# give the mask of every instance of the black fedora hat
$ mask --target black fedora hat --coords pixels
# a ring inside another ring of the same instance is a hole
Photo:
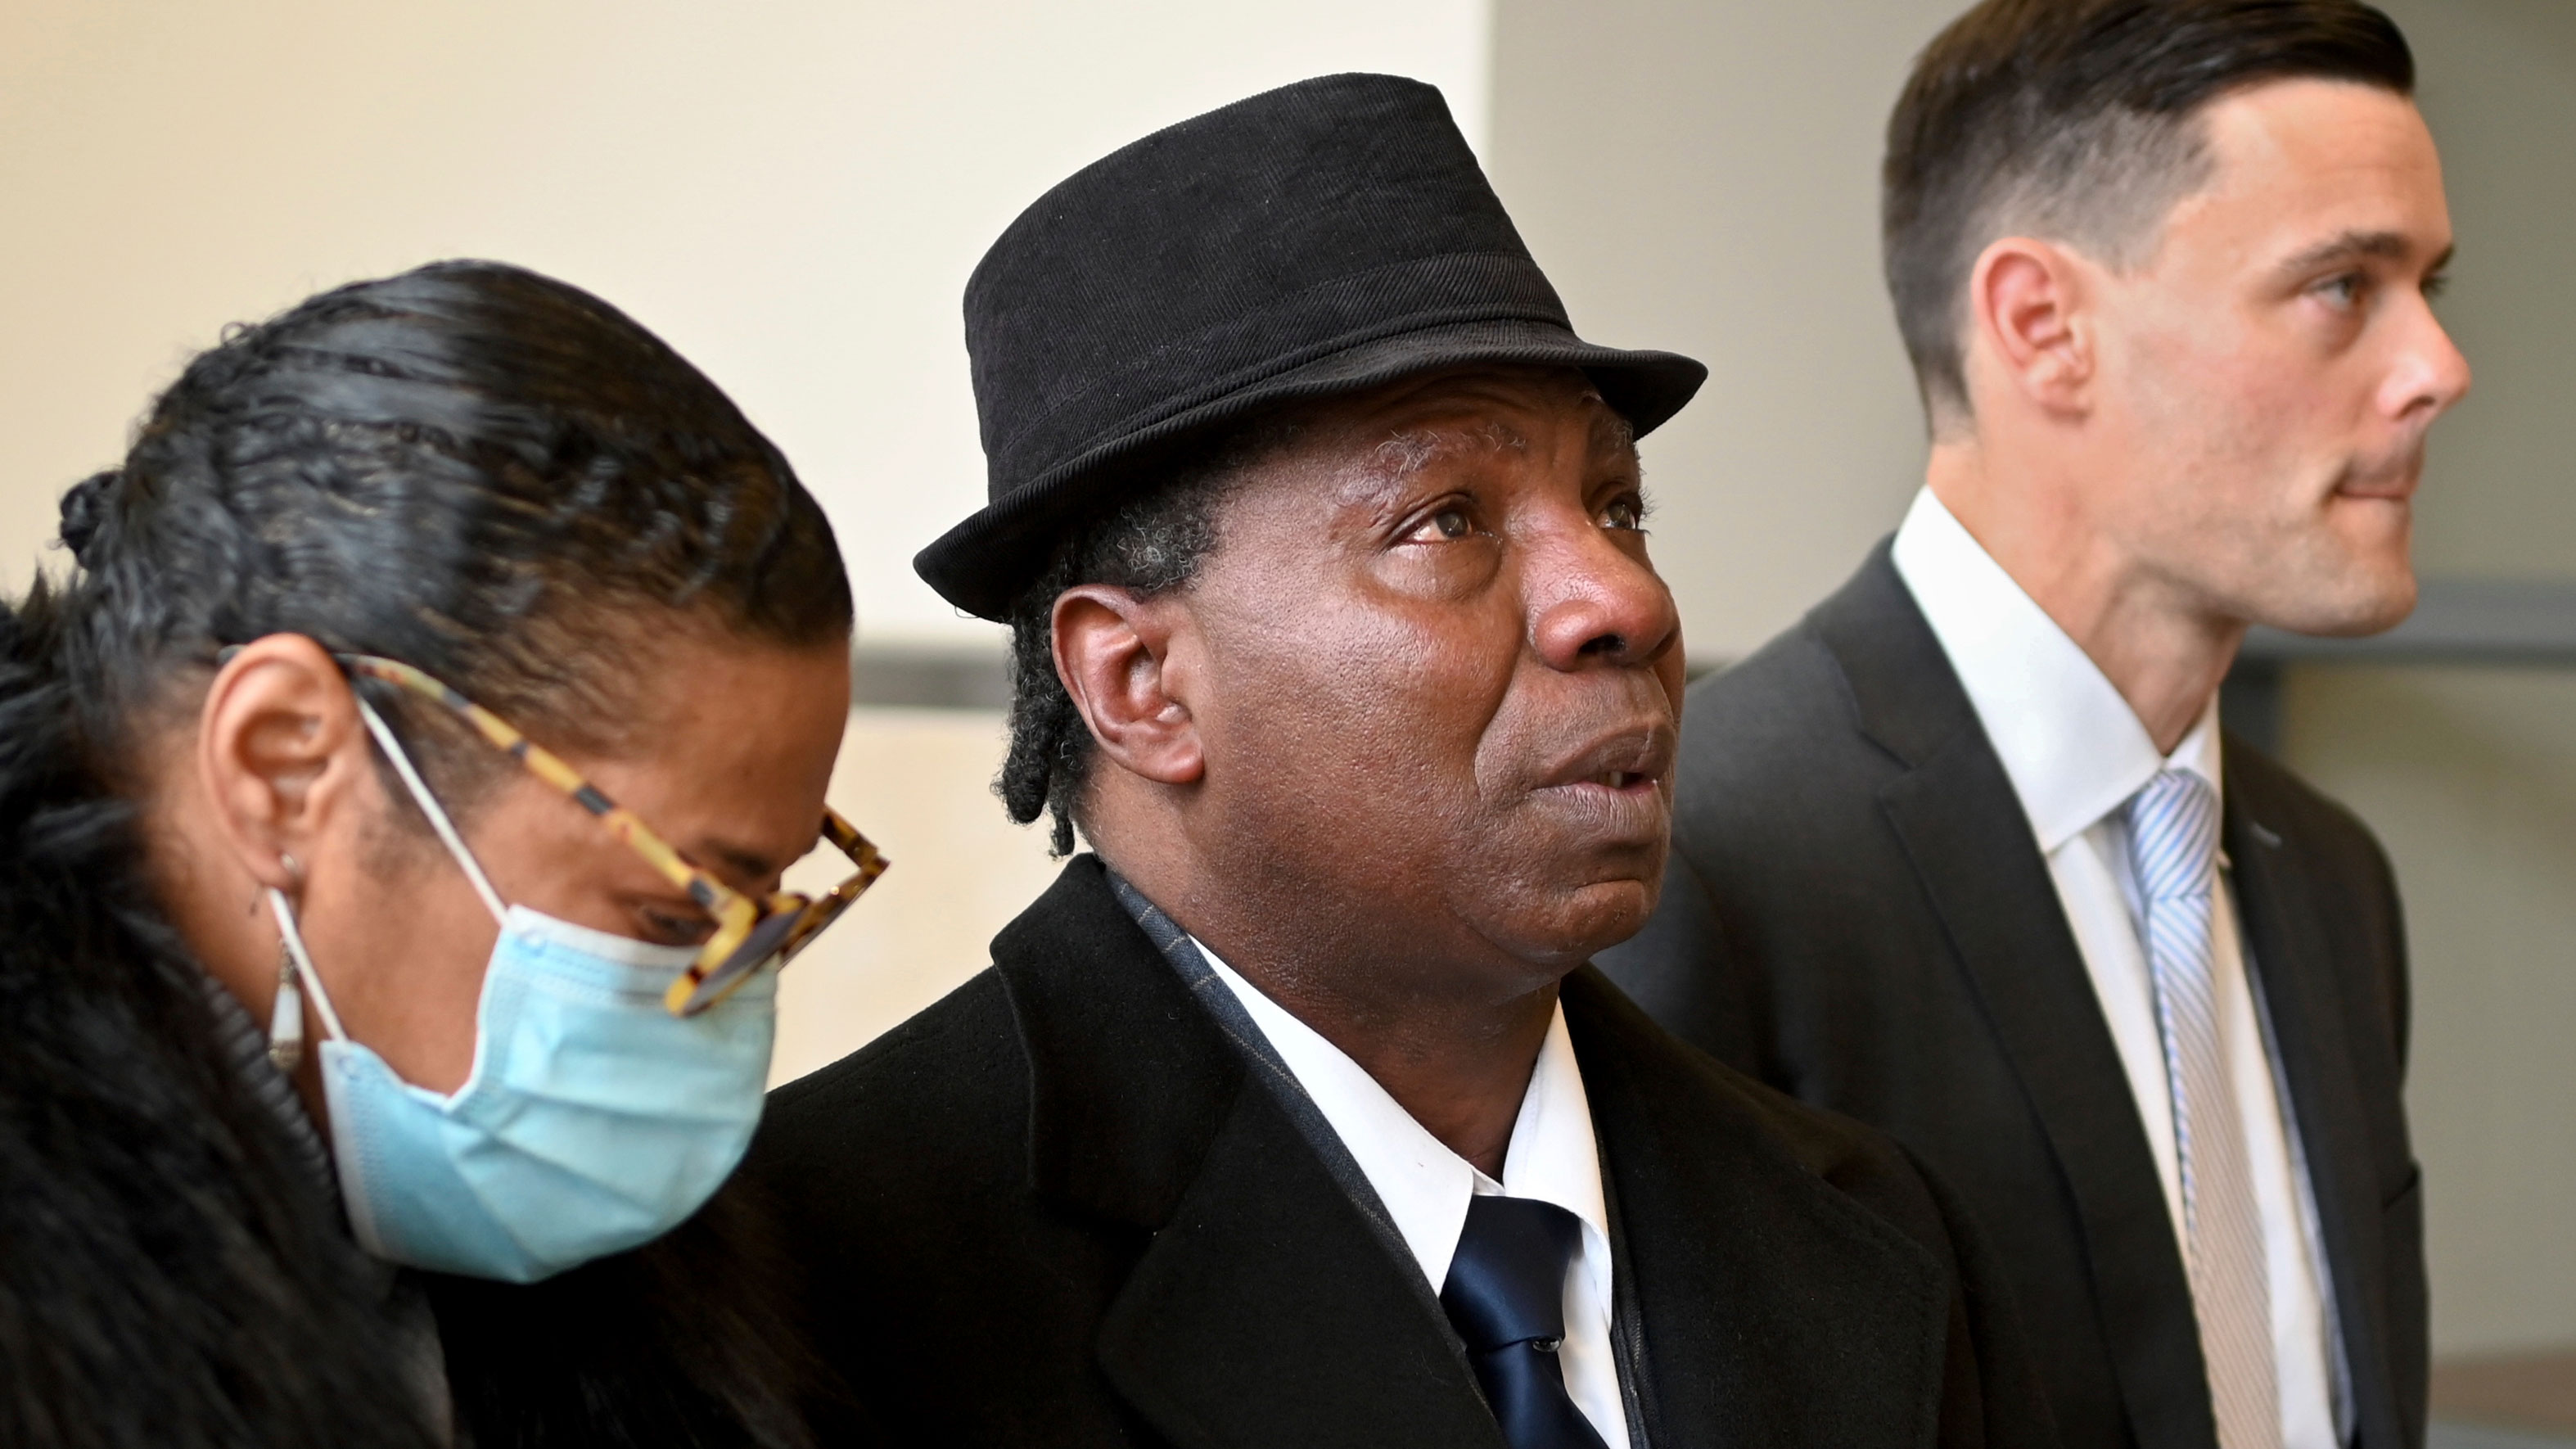
[[[1060,183],[1020,215],[982,259],[965,291],[966,334],[989,478],[989,504],[917,555],[916,571],[958,608],[997,620],[1044,569],[1058,540],[1139,481],[1112,464],[1276,402],[1365,389],[1425,370],[1478,361],[1578,366],[1641,436],[1676,413],[1707,376],[1703,364],[1672,353],[1610,349],[1580,340],[1433,87],[1400,77],[1346,73],[1286,86],[1182,122],[1125,147]]]

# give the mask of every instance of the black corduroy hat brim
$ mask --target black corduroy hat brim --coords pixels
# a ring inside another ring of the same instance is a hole
[[[1287,86],[1170,127],[1086,167],[1027,209],[987,254],[967,288],[966,318],[991,501],[915,557],[916,571],[953,605],[1002,620],[1067,538],[1150,480],[1149,455],[1180,440],[1285,404],[1367,390],[1410,376],[1464,365],[1508,363],[1578,368],[1641,437],[1679,411],[1706,378],[1702,364],[1672,353],[1607,348],[1582,341],[1503,210],[1435,88],[1398,77],[1344,74]]]
[[[1125,433],[1059,465],[957,525],[915,557],[916,572],[952,604],[982,618],[1002,620],[1023,589],[1044,571],[1068,524],[1092,516],[1123,483],[1114,465],[1201,431],[1218,428],[1280,404],[1365,391],[1415,375],[1478,363],[1576,367],[1584,371],[1605,400],[1641,437],[1681,410],[1707,376],[1705,365],[1674,353],[1595,347],[1562,328],[1516,320],[1464,323],[1382,339],[1291,368],[1274,377],[1178,411],[1168,419]]]

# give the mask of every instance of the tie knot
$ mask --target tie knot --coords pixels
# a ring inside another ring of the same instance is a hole
[[[1524,1341],[1561,1339],[1564,1333],[1563,1296],[1566,1271],[1580,1242],[1581,1221],[1568,1211],[1546,1201],[1482,1194],[1471,1199],[1467,1218],[1441,1296],[1442,1303],[1471,1352]]]
[[[2196,773],[2166,769],[2131,798],[2124,810],[2129,828],[2133,868],[2143,894],[2151,901],[2209,893],[2215,878],[2218,838],[2218,804],[2215,790]]]

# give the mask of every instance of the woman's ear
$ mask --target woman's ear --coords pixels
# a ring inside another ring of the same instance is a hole
[[[370,742],[350,685],[336,663],[315,641],[301,635],[277,634],[244,646],[219,668],[205,698],[197,734],[194,766],[218,830],[235,851],[244,869],[264,887],[291,890],[301,883],[299,863],[319,859],[318,840],[336,823],[346,826],[353,791],[371,778]]]
[[[1182,699],[1171,648],[1179,611],[1169,598],[1143,598],[1124,588],[1087,584],[1067,591],[1056,601],[1051,619],[1055,667],[1105,759],[1131,774],[1162,784],[1192,784],[1204,774],[1204,750],[1194,719]]]

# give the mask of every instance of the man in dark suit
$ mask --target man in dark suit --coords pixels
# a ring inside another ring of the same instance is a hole
[[[1924,52],[1891,122],[1885,177],[1886,268],[1934,432],[1927,484],[1898,534],[1799,626],[1691,693],[1667,886],[1654,921],[1603,966],[1667,1027],[1781,1088],[1887,1129],[1960,1190],[2005,1260],[2059,1426],[2070,1444],[2393,1449],[2422,1443],[2426,1359],[2421,1203],[2400,1097],[2407,1015],[2403,933],[2388,864],[2360,823],[2217,725],[2216,693],[2249,622],[2334,634],[2387,627],[2412,605],[2407,516],[2429,426],[2467,388],[2467,369],[2429,309],[2451,230],[2404,40],[2381,14],[2351,0],[1987,0]]]
[[[1766,1090],[1663,1034],[1583,962],[1644,922],[1662,875],[1681,654],[1672,600],[1645,557],[1634,437],[1677,411],[1705,375],[1688,359],[1579,341],[1431,88],[1391,77],[1337,76],[1283,88],[1157,133],[1076,175],[1022,214],[976,271],[966,304],[993,503],[921,555],[920,570],[952,602],[1013,626],[1018,665],[1006,802],[1094,845],[994,945],[994,968],[875,1045],[778,1093],[746,1172],[799,1222],[819,1347],[899,1436],[940,1445],[1874,1446],[2047,1443],[2046,1419],[1983,1259],[1948,1197],[1890,1140]]]

